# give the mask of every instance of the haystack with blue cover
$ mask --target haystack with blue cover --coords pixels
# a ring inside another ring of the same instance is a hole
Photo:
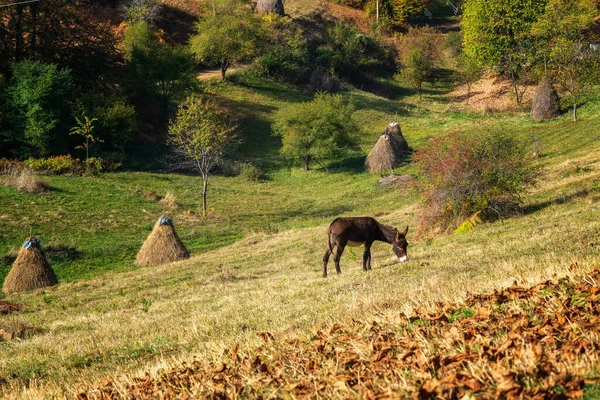
[[[41,248],[39,239],[30,236],[23,244],[11,269],[5,279],[2,290],[6,294],[17,293],[50,286],[55,285],[58,283],[55,273],[49,264]]]
[[[188,250],[179,238],[176,232],[171,218],[161,216],[156,223],[153,230],[144,243],[137,255],[136,261],[136,265],[160,265],[189,258],[190,254]]]

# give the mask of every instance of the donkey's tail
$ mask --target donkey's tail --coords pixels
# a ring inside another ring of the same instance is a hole
[[[331,228],[330,226],[328,230],[327,241],[327,247],[330,253],[332,253],[333,249],[333,247],[331,241],[332,238],[331,233]]]

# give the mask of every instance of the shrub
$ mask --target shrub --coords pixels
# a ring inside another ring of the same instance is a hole
[[[533,184],[537,175],[537,168],[533,167],[527,156],[528,152],[525,144],[504,132],[489,129],[482,132],[472,133],[453,133],[433,139],[427,148],[415,152],[414,159],[420,172],[418,188],[423,206],[419,229],[419,234],[432,233],[454,229],[467,219],[477,213],[481,218],[504,217],[519,208],[520,196],[526,188]]]
[[[25,166],[35,171],[42,171],[57,174],[64,174],[69,173],[74,174],[79,173],[85,169],[84,165],[79,159],[75,159],[68,155],[62,155],[64,156],[59,156],[35,159],[36,158],[30,158],[24,161]]]
[[[242,165],[240,172],[240,176],[243,180],[251,182],[255,182],[259,181],[263,178],[263,174],[261,170],[257,166],[250,162],[247,162]]]
[[[103,169],[103,161],[101,158],[91,157],[86,160],[87,165],[86,167],[86,171],[87,173],[92,175],[96,175],[102,171]]]
[[[18,169],[22,168],[23,164],[23,163],[17,160],[13,159],[0,158],[0,175],[8,174],[10,172],[14,169]]]

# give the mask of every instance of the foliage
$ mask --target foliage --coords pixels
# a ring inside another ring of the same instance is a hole
[[[97,120],[94,128],[96,135],[101,141],[98,147],[104,151],[113,151],[123,155],[127,145],[131,142],[135,135],[137,126],[135,108],[127,102],[124,97],[114,94],[106,94],[99,92],[81,93],[74,105],[74,113],[80,115],[94,115]]]
[[[79,159],[75,159],[69,155],[65,155],[61,156],[57,156],[45,158],[29,158],[22,163],[27,167],[35,171],[39,171],[48,172],[56,174],[76,174],[84,169],[83,164]]]
[[[463,49],[467,56],[481,61],[485,67],[499,67],[504,57],[516,48],[517,43],[523,44],[529,40],[528,38],[532,25],[543,11],[547,0],[509,0],[505,1],[487,0],[466,0],[463,5],[462,31],[463,35]]]
[[[398,22],[406,22],[411,16],[418,15],[422,14],[424,9],[430,1],[428,0],[392,0],[393,14],[393,18]]]
[[[125,65],[130,82],[130,90],[132,98],[138,107],[144,107],[148,105],[157,105],[164,116],[168,113],[171,100],[179,98],[196,83],[193,60],[186,48],[179,46],[171,46],[162,42],[147,22],[141,21],[132,24],[126,31],[124,40],[125,56]]]
[[[303,161],[305,170],[308,170],[312,160],[330,159],[340,155],[343,151],[355,147],[358,128],[352,117],[355,108],[350,102],[346,102],[341,95],[335,95],[324,93],[317,93],[312,101],[299,104],[295,104],[280,110],[275,117],[273,128],[274,135],[281,137],[283,144],[280,152],[284,157]]]
[[[583,34],[594,25],[594,21],[598,15],[598,6],[594,0],[548,0],[545,7],[544,11],[532,27],[532,33],[536,38],[544,40],[547,44],[551,44],[556,39],[561,38],[570,41],[577,41],[581,39]]]
[[[460,82],[467,85],[467,103],[469,102],[471,95],[471,88],[474,83],[480,79],[483,74],[484,70],[479,61],[474,59],[463,54],[460,58],[459,71]]]
[[[399,75],[400,79],[407,83],[418,91],[420,98],[422,97],[422,87],[423,83],[431,81],[434,76],[434,68],[440,60],[440,45],[438,32],[433,28],[426,26],[419,28],[410,28],[407,34],[401,38],[400,49],[401,52],[400,61],[402,68]]]
[[[247,7],[239,6],[228,10],[221,14],[206,17],[200,20],[196,26],[197,34],[190,38],[190,50],[198,61],[211,65],[218,65],[221,70],[223,81],[227,70],[231,65],[252,59],[258,55],[262,44],[260,39],[261,33],[259,21]]]
[[[247,162],[242,165],[240,172],[240,177],[246,181],[251,182],[256,182],[260,181],[263,177],[263,173],[262,173],[261,169],[251,162]]]
[[[293,83],[299,83],[306,79],[309,68],[308,62],[309,58],[309,52],[304,37],[304,31],[292,21],[286,18],[273,17],[275,18],[263,18],[262,23],[262,28],[267,41],[265,54],[255,59],[254,68],[259,75],[270,76],[281,81]]]
[[[583,97],[600,78],[600,56],[588,47],[583,45],[579,42],[575,42],[564,39],[558,39],[552,49],[550,55],[551,71],[550,73],[556,83],[567,93],[570,104],[573,108],[573,120],[577,122],[577,107]]]
[[[93,132],[95,127],[93,123],[97,121],[97,118],[90,119],[87,115],[83,115],[83,118],[81,118],[74,116],[77,122],[77,126],[70,128],[70,135],[77,135],[82,136],[84,141],[82,145],[79,145],[75,148],[81,149],[85,149],[86,153],[86,164],[89,174],[90,164],[89,149],[92,144],[98,142],[104,142],[96,136],[95,136]]]
[[[65,146],[64,135],[65,126],[68,122],[72,85],[71,72],[67,69],[59,69],[56,65],[43,63],[36,61],[23,61],[12,64],[13,75],[6,88],[5,105],[7,112],[6,118],[9,125],[8,142],[16,143],[20,148],[20,153],[45,155],[53,152],[67,150]]]
[[[447,33],[445,41],[445,46],[448,51],[452,57],[457,57],[461,55],[462,51],[462,42],[463,40],[461,31],[451,31]]]
[[[203,179],[202,202],[202,208],[205,216],[207,211],[207,188],[209,176],[213,169],[221,164],[225,155],[235,142],[235,126],[225,110],[220,109],[210,102],[202,100],[191,94],[179,107],[176,118],[170,123],[168,143],[175,149],[176,153],[188,160],[190,166],[201,174]]]
[[[0,8],[0,18],[3,22],[0,28],[0,73],[9,74],[10,62],[31,58],[44,63],[55,64],[60,68],[70,68],[75,85],[87,88],[103,85],[106,78],[114,76],[118,65],[118,56],[116,39],[111,27],[91,12],[88,3],[75,2],[64,0],[46,0],[38,2]]]
[[[526,146],[504,131],[488,129],[475,133],[453,133],[433,138],[427,147],[416,152],[414,158],[420,173],[420,184],[419,189],[423,210],[421,215],[420,232],[452,229],[468,218],[483,210],[502,213],[493,206],[495,202],[518,204],[523,191],[535,182],[536,170],[526,156]]]
[[[162,5],[159,0],[127,0],[124,5],[126,19],[132,22],[138,22],[143,21],[152,24],[161,17]]]
[[[368,68],[385,64],[390,60],[390,53],[379,43],[372,37],[364,34],[352,26],[340,22],[336,22],[327,28],[325,38],[325,43],[318,48],[317,60],[332,73],[340,77],[344,77],[353,78],[362,71]]]

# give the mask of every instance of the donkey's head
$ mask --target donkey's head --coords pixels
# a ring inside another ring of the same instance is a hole
[[[394,240],[392,244],[392,248],[395,254],[398,258],[401,263],[407,261],[407,251],[408,243],[406,239],[406,236],[408,232],[408,225],[404,232],[399,232],[396,228],[395,232],[395,236]]]

